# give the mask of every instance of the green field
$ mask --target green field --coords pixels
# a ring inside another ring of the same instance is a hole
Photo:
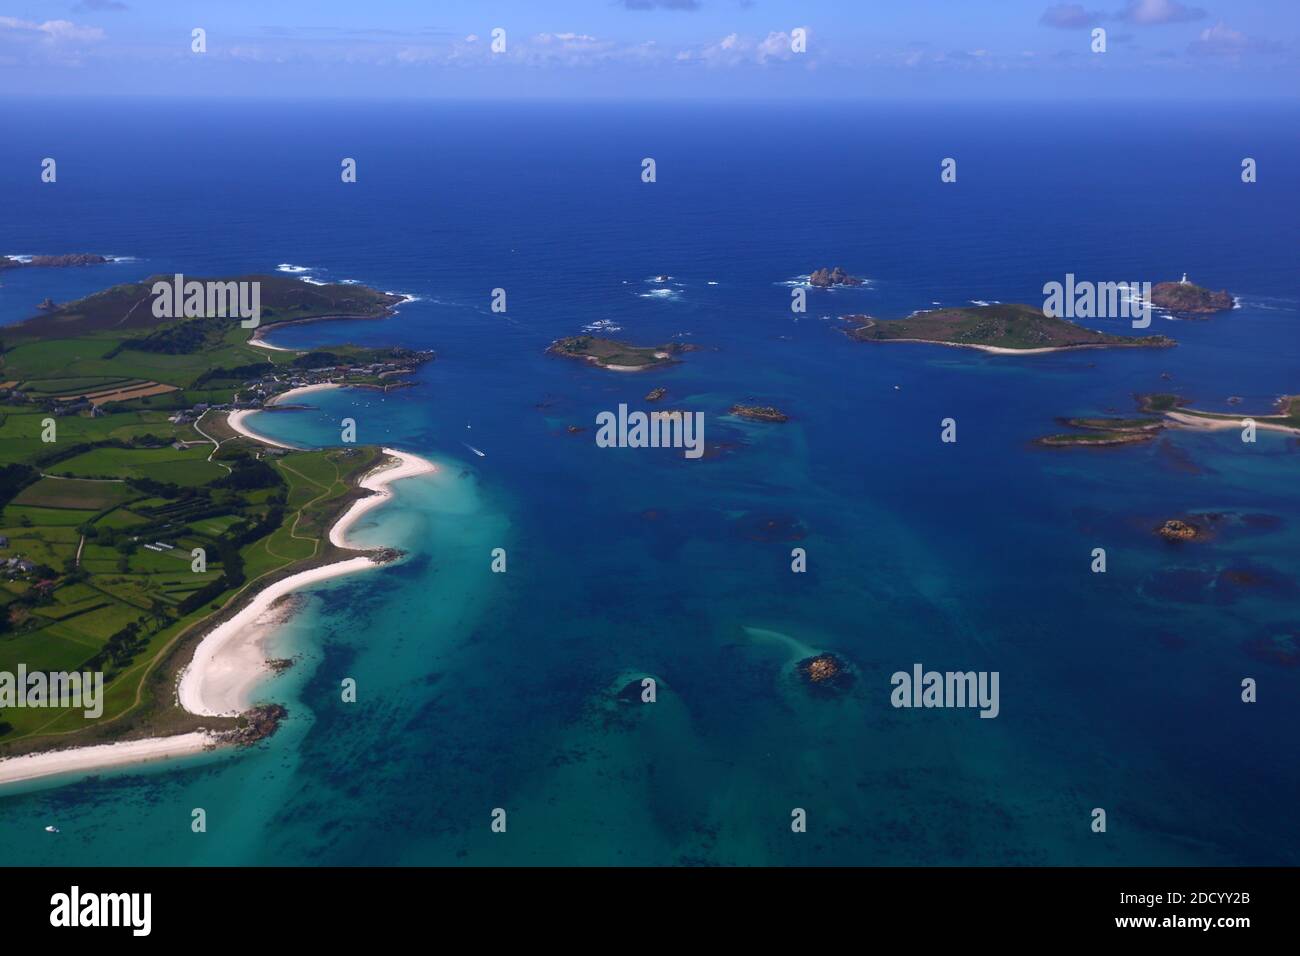
[[[245,384],[281,367],[306,370],[391,361],[400,351],[339,345],[313,352],[271,351],[248,344],[251,331],[228,318],[156,319],[149,306],[150,280],[118,286],[0,329],[0,382],[13,383],[0,397],[0,581],[0,670],[101,670],[106,682],[105,715],[92,726],[79,710],[13,709],[0,713],[0,758],[11,744],[155,718],[171,709],[171,700],[148,682],[181,637],[208,616],[297,562],[325,556],[327,523],[380,452],[368,447],[262,457],[262,447],[231,432],[220,414],[204,417],[202,428],[167,421],[175,410],[229,402]],[[386,315],[399,298],[355,285],[314,286],[281,276],[255,276],[262,285],[262,324],[338,315]],[[85,401],[63,402],[144,383],[173,387],[159,394],[105,402],[92,412]]]
[[[211,484],[229,472],[207,459],[211,445],[179,452],[172,448],[98,448],[54,465],[54,469],[88,473],[112,469],[128,477],[113,483],[44,477],[23,489],[0,513],[0,534],[8,539],[0,558],[22,557],[40,566],[35,577],[53,584],[37,588],[29,581],[5,581],[0,592],[0,670],[14,671],[21,662],[30,670],[103,669],[107,685],[106,719],[126,714],[143,703],[142,686],[154,659],[181,631],[262,577],[322,552],[327,524],[356,475],[370,467],[379,453],[373,448],[293,453],[274,459],[263,478],[270,486],[238,492]],[[76,732],[86,720],[79,711],[19,709],[0,714],[0,753],[6,743],[45,734]],[[137,487],[131,476],[173,482],[184,491],[180,497],[162,497]],[[247,443],[222,455],[227,462],[249,461]],[[206,570],[194,571],[191,554],[199,547],[207,554]],[[134,628],[123,652],[113,655],[114,643]],[[224,553],[237,562],[233,568],[221,560]]]

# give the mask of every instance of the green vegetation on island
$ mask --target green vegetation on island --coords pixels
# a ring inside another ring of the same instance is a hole
[[[1165,425],[1157,419],[1116,419],[1096,418],[1092,419],[1067,419],[1064,423],[1080,429],[1080,431],[1054,434],[1035,439],[1037,444],[1053,447],[1067,447],[1110,446],[1142,443],[1155,438]]]
[[[602,368],[620,371],[639,371],[668,366],[677,363],[675,356],[694,350],[694,346],[678,343],[652,347],[635,346],[609,339],[583,335],[563,338],[552,343],[546,351],[551,354],[587,361]]]
[[[148,300],[152,280],[109,289],[0,331],[0,672],[98,670],[105,675],[104,714],[89,720],[80,708],[9,708],[0,714],[0,756],[37,749],[193,729],[237,730],[237,718],[196,718],[171,705],[176,675],[187,661],[201,630],[274,580],[341,556],[327,538],[330,525],[361,492],[357,482],[381,460],[382,450],[364,445],[340,450],[288,451],[268,447],[235,433],[225,422],[225,409],[256,408],[286,389],[327,382],[388,387],[432,357],[431,353],[344,345],[303,352],[256,347],[238,318],[155,319]],[[348,315],[375,317],[389,314],[399,298],[354,285],[314,286],[273,275],[219,281],[261,281],[262,324]]]
[[[859,341],[910,341],[969,347],[990,351],[1049,351],[1076,348],[1114,347],[1169,347],[1177,343],[1166,336],[1132,337],[1099,332],[1079,326],[1064,319],[1044,315],[1041,309],[1022,304],[996,304],[983,306],[938,309],[901,319],[881,321],[862,315],[845,316],[843,320],[856,325],[846,334]]]

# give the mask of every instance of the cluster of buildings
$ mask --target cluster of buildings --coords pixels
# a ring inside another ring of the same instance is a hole
[[[168,421],[174,424],[188,424],[194,422],[209,410],[227,410],[233,407],[240,407],[227,403],[216,404],[204,403],[197,403],[189,409],[179,411],[168,417]]]
[[[0,568],[11,580],[21,574],[30,573],[35,570],[36,566],[33,562],[27,559],[19,557],[13,557],[6,559],[0,559]]]
[[[369,376],[384,378],[411,374],[413,370],[408,363],[392,361],[371,363],[363,365],[344,365],[323,367],[306,370],[295,370],[290,373],[270,373],[247,383],[234,403],[234,407],[240,409],[260,408],[273,396],[288,390],[323,384],[346,384],[350,376]]]

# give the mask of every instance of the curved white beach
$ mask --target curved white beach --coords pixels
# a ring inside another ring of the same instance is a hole
[[[372,557],[360,555],[290,576],[262,590],[234,616],[213,628],[202,640],[177,684],[178,704],[197,716],[234,715],[250,707],[256,687],[267,675],[265,644],[274,627],[283,619],[280,612],[270,606],[280,598],[308,584],[376,567]],[[60,774],[99,769],[194,754],[212,746],[214,742],[206,733],[196,732],[172,736],[36,753],[0,760],[0,785]],[[388,486],[398,480],[437,471],[435,464],[410,453],[384,448],[387,460],[362,479],[359,486],[374,493],[358,500],[332,525],[328,539],[337,547],[347,548],[346,531],[360,516],[392,497]]]
[[[258,409],[242,409],[229,412],[227,416],[227,425],[233,430],[247,438],[272,446],[296,451],[295,447],[270,438],[253,430],[246,420],[258,413]],[[274,406],[303,395],[318,391],[346,387],[342,384],[330,383],[319,383],[292,389],[275,397],[267,404]]]

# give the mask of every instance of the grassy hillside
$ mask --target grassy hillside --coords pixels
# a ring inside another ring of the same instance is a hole
[[[11,708],[0,714],[0,754],[41,745],[63,734],[102,740],[121,727],[140,725],[162,733],[188,718],[169,704],[181,638],[246,592],[307,562],[328,560],[335,552],[326,539],[330,521],[353,495],[357,477],[372,467],[382,452],[372,447],[281,453],[247,440],[225,427],[224,414],[204,410],[198,403],[225,404],[239,395],[254,405],[304,379],[387,385],[429,357],[428,353],[343,346],[301,353],[253,347],[237,318],[154,319],[151,309],[151,279],[109,289],[0,330],[0,671],[102,670],[108,696],[103,717],[88,721],[79,710]],[[383,316],[400,299],[357,285],[314,286],[281,276],[247,276],[234,281],[261,281],[262,325],[336,315]]]
[[[173,275],[155,275],[134,283],[121,284],[34,316],[2,330],[6,340],[65,339],[105,335],[120,337],[176,323],[176,319],[159,319],[153,315],[151,290],[156,281],[172,282]],[[185,281],[256,282],[260,284],[261,325],[269,325],[281,322],[335,315],[380,317],[401,301],[400,297],[353,284],[312,285],[291,277],[276,275],[248,275],[233,278],[186,276]]]

